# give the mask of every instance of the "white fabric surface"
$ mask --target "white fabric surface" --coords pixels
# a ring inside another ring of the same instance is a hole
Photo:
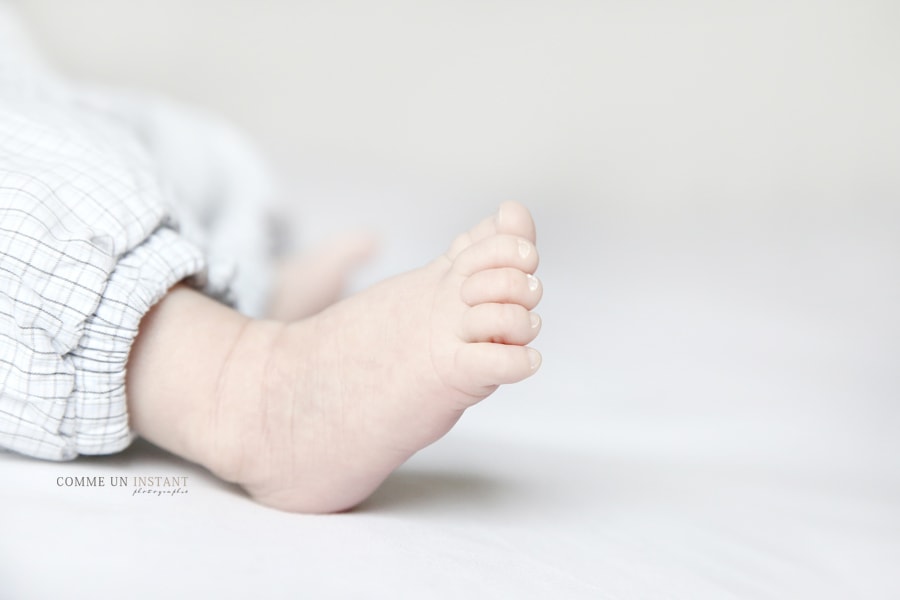
[[[846,384],[861,366],[887,359],[878,343],[824,352],[815,331],[834,332],[839,325],[813,321],[796,325],[810,330],[796,338],[789,302],[774,308],[736,307],[721,292],[739,279],[735,275],[704,286],[672,288],[672,279],[651,264],[662,256],[607,239],[588,251],[593,224],[538,214],[541,231],[544,330],[537,343],[546,360],[535,379],[503,389],[469,412],[448,436],[412,459],[357,511],[335,516],[291,515],[264,508],[197,469],[139,441],[123,454],[54,465],[0,454],[3,483],[0,517],[0,579],[4,598],[218,597],[428,598],[895,598],[900,592],[895,566],[900,558],[900,471],[895,413],[876,405],[897,390],[892,370],[867,370],[868,385]],[[131,497],[132,488],[57,488],[57,476],[188,476],[188,494],[174,497]],[[873,312],[871,326],[896,332],[896,316]],[[694,261],[676,275],[687,283],[690,269],[712,268],[718,257]],[[581,272],[585,262],[608,265],[612,256],[629,266]],[[779,349],[788,348],[792,364],[782,367]],[[770,325],[781,329],[767,339],[760,332]],[[683,251],[666,240],[658,241],[673,253]],[[848,388],[855,392],[851,403],[840,400]],[[422,256],[430,247],[408,248]]]

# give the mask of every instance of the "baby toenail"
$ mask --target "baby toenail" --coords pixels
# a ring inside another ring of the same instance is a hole
[[[524,240],[519,240],[518,245],[518,249],[519,253],[522,258],[527,258],[530,253],[531,249],[531,244]]]
[[[536,370],[541,363],[541,356],[535,349],[527,348],[529,358],[530,368],[532,371]]]
[[[529,291],[536,291],[539,286],[539,282],[537,278],[531,274],[527,274],[526,276],[528,284]]]
[[[541,320],[539,316],[535,313],[530,313],[530,318],[531,328],[537,328],[540,324]]]

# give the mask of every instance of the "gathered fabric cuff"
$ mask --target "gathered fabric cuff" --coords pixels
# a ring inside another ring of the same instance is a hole
[[[159,228],[143,243],[122,257],[113,271],[95,314],[88,318],[79,344],[68,356],[74,368],[74,386],[60,430],[60,435],[65,442],[63,459],[80,454],[108,454],[122,450],[130,444],[134,436],[129,427],[125,390],[126,363],[142,317],[179,281],[203,273],[205,261],[201,252],[171,229]]]
[[[160,226],[144,241],[120,257],[113,267],[93,312],[75,329],[81,336],[67,353],[61,355],[52,351],[53,339],[41,352],[21,346],[9,348],[15,357],[27,357],[27,367],[19,367],[21,371],[31,370],[23,378],[22,394],[15,393],[13,378],[6,378],[7,385],[0,399],[0,445],[19,453],[50,460],[68,460],[80,455],[110,454],[121,451],[135,438],[129,426],[125,386],[126,364],[142,318],[176,283],[186,279],[201,288],[205,285],[206,261],[201,251],[169,227]],[[65,269],[60,269],[53,277],[65,278]]]

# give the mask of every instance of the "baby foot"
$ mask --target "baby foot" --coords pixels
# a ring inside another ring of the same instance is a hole
[[[292,321],[313,315],[337,301],[343,292],[350,274],[373,255],[376,243],[374,237],[361,233],[345,235],[327,242],[313,250],[285,260],[278,265],[274,290],[268,314],[270,318],[285,321]]]
[[[543,292],[534,272],[538,264],[533,221],[527,210],[517,203],[505,203],[498,213],[455,240],[448,252],[422,268],[381,283],[304,320],[285,325],[272,335],[270,349],[259,370],[232,367],[223,372],[215,415],[217,452],[210,469],[225,479],[239,483],[258,501],[287,511],[332,512],[350,508],[365,499],[395,469],[417,451],[443,436],[457,421],[465,409],[492,393],[501,384],[517,382],[533,374],[542,362],[538,352],[526,346],[537,336],[542,321],[532,310]]]

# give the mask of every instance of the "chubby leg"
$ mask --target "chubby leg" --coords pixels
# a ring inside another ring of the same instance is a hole
[[[205,466],[222,478],[242,485],[258,501],[287,511],[330,512],[348,509],[366,498],[396,468],[418,450],[442,437],[457,421],[465,409],[492,393],[499,385],[524,380],[538,369],[542,358],[527,345],[536,337],[542,322],[532,310],[541,298],[541,285],[533,275],[538,263],[533,221],[523,206],[508,202],[495,214],[455,240],[448,252],[422,268],[388,280],[308,318],[290,323],[248,320],[188,289],[176,288],[145,318],[129,364],[128,390],[133,428],[152,442]]]
[[[376,244],[375,237],[364,233],[356,233],[342,236],[326,242],[310,251],[281,261],[277,266],[275,284],[268,316],[276,320],[291,321],[307,317],[317,313],[338,300],[345,288],[350,274],[373,255]]]

